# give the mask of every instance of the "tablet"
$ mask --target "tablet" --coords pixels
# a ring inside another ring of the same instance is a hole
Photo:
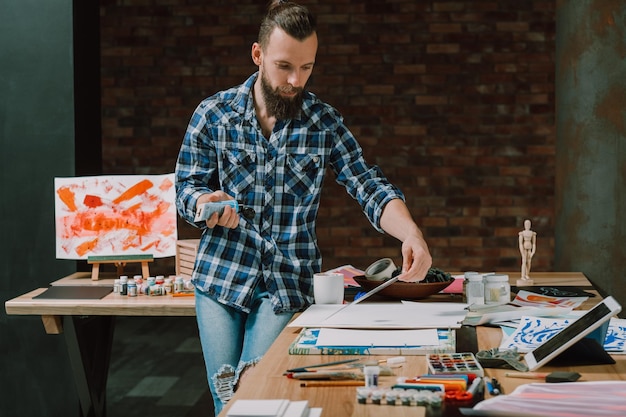
[[[595,306],[552,337],[526,354],[524,358],[530,371],[536,370],[558,356],[607,321],[613,316],[621,311],[621,307],[613,297],[609,296]]]

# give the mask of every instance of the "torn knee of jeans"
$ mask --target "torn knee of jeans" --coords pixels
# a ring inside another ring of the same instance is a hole
[[[252,368],[260,361],[261,357],[258,357],[246,362],[240,362],[236,370],[236,376],[234,386],[234,391],[238,388],[240,381],[244,379],[245,374]]]
[[[234,388],[236,379],[236,369],[231,365],[225,364],[211,378],[213,386],[215,390],[215,395],[225,404],[230,400],[234,392]]]

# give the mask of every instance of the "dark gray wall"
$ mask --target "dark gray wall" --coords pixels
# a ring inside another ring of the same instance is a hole
[[[626,268],[626,158],[626,38],[626,5],[623,1],[570,0],[561,2],[557,10],[556,54],[557,154],[555,269],[563,271],[581,271],[607,295],[613,295],[626,310],[626,288],[624,284]]]
[[[72,8],[72,0],[3,0],[0,4],[0,231],[0,312],[0,416],[70,416],[78,414],[78,403],[63,337],[46,335],[39,317],[21,316],[7,316],[3,306],[5,301],[75,271],[75,262],[55,260],[53,177],[74,175],[74,104]]]

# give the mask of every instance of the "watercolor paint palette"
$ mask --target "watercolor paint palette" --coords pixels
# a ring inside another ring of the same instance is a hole
[[[471,351],[464,353],[450,353],[428,354],[427,356],[428,366],[430,374],[440,375],[443,374],[474,374],[477,376],[484,376],[484,370]]]

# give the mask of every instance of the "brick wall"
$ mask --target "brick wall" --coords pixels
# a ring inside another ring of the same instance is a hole
[[[519,271],[520,256],[516,237],[527,217],[538,234],[538,250],[533,262],[533,270],[551,270],[554,251],[554,177],[555,173],[554,80],[555,2],[523,1],[308,0],[303,2],[318,16],[320,46],[310,89],[341,112],[364,148],[367,160],[380,166],[389,178],[405,192],[409,208],[424,232],[434,258],[434,266],[448,270]],[[101,0],[103,164],[105,174],[151,174],[172,172],[185,127],[194,108],[206,96],[240,83],[256,69],[250,58],[250,48],[255,39],[266,1]],[[401,262],[399,242],[373,230],[354,201],[330,177],[324,191],[317,229],[326,269],[347,263],[363,269],[382,256]],[[197,230],[180,223],[179,238],[197,238]]]

